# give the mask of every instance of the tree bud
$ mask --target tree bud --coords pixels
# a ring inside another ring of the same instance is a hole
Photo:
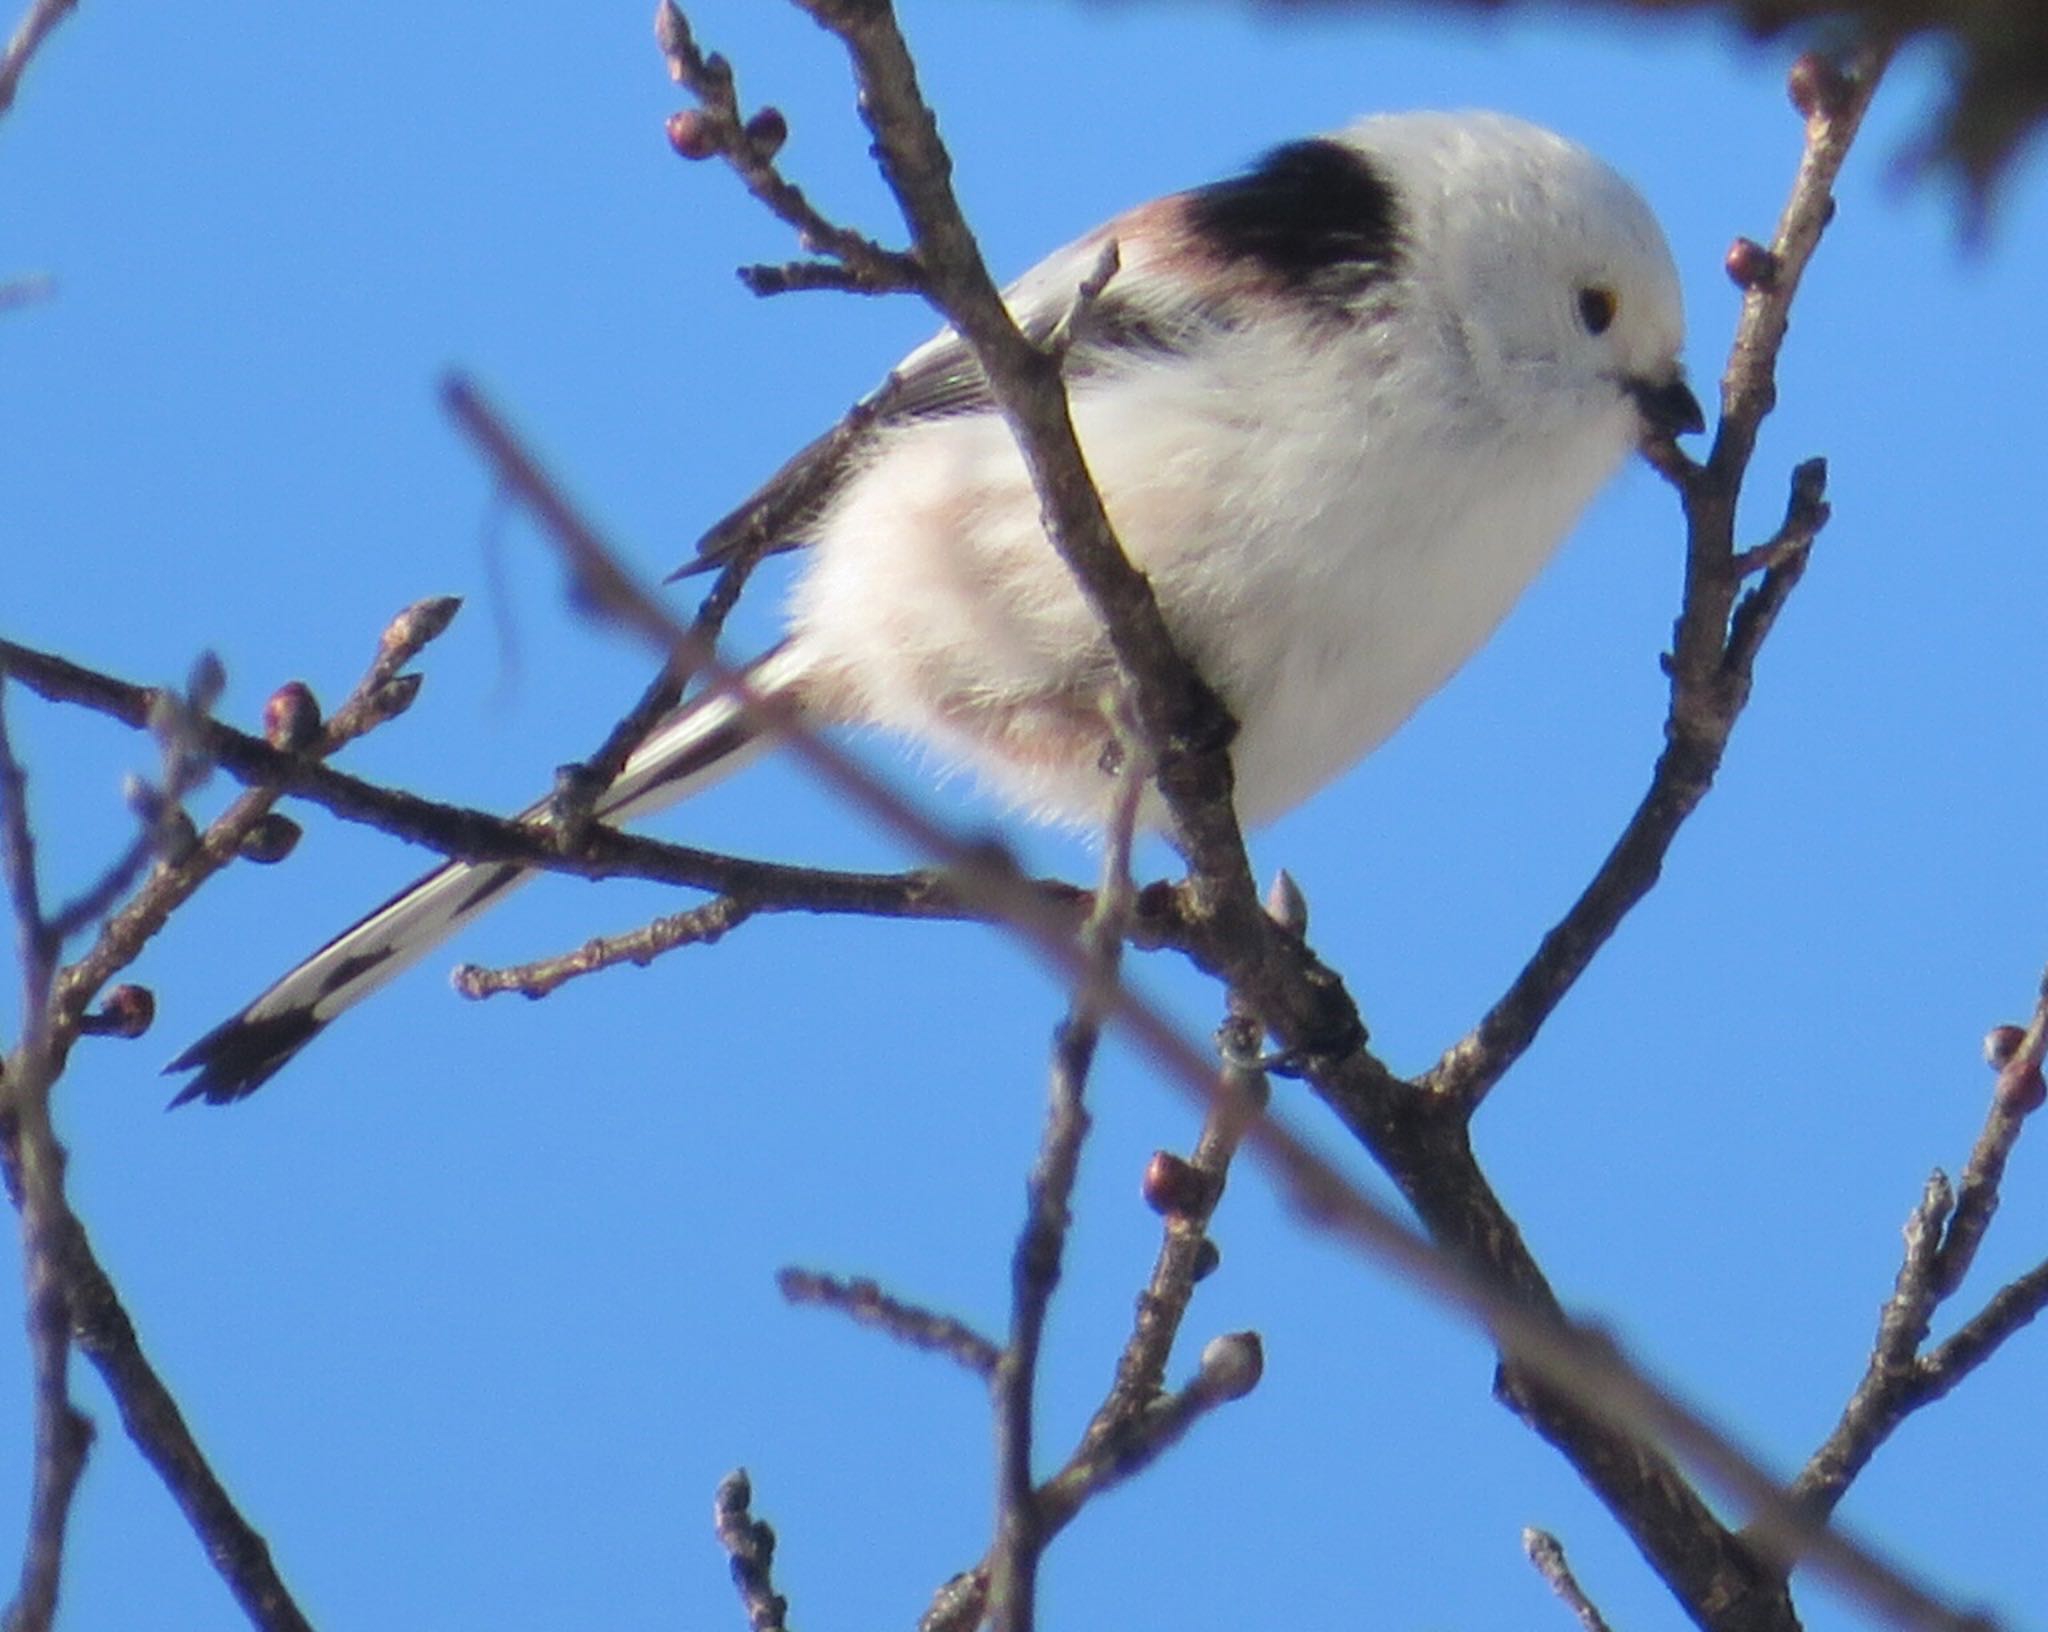
[[[684,109],[671,114],[666,123],[666,133],[671,146],[679,156],[694,161],[712,158],[722,150],[723,143],[714,122],[700,109]]]
[[[1216,1398],[1230,1400],[1242,1398],[1256,1387],[1262,1376],[1264,1363],[1262,1341],[1256,1332],[1243,1331],[1223,1335],[1211,1340],[1203,1349],[1200,1360],[1200,1383]]]
[[[1843,108],[1851,93],[1851,82],[1839,65],[1821,53],[1811,51],[1800,54],[1790,69],[1787,84],[1789,96],[1796,110],[1809,121],[1832,118]]]
[[[1729,248],[1724,264],[1728,275],[1738,288],[1748,291],[1768,291],[1776,284],[1780,268],[1778,258],[1771,250],[1747,237],[1738,237]]]
[[[1983,1055],[1987,1064],[1994,1069],[2003,1069],[2014,1056],[2025,1037],[2024,1029],[2016,1025],[2006,1024],[1993,1027],[1986,1035],[1983,1042]]]
[[[1285,868],[1277,871],[1264,902],[1267,915],[1276,923],[1297,935],[1305,934],[1308,923],[1308,906],[1305,895],[1298,883]]]
[[[1167,1217],[1200,1214],[1208,1201],[1209,1181],[1202,1173],[1181,1157],[1169,1151],[1159,1150],[1154,1153],[1146,1168],[1141,1188],[1145,1201],[1155,1212]]]
[[[239,851],[244,858],[261,865],[271,865],[282,861],[291,854],[302,836],[302,827],[291,818],[278,812],[268,812],[245,833],[240,842]]]
[[[789,130],[785,116],[777,109],[771,106],[759,110],[746,121],[744,132],[757,158],[765,162],[772,159],[787,141]]]
[[[277,688],[266,702],[263,713],[263,730],[266,741],[273,747],[286,752],[299,752],[311,747],[320,737],[322,729],[321,711],[314,694],[304,682],[293,680]]]
[[[89,1034],[131,1038],[142,1036],[154,1021],[155,1001],[151,990],[138,985],[124,984],[112,988],[107,992],[101,1007],[83,1018],[80,1029]]]

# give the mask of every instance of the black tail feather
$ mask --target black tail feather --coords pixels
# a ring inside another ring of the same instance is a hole
[[[239,1016],[213,1029],[164,1068],[166,1074],[197,1069],[200,1074],[183,1086],[170,1103],[171,1109],[201,1097],[210,1104],[228,1104],[252,1094],[325,1028],[326,1023],[304,1008],[261,1018]]]

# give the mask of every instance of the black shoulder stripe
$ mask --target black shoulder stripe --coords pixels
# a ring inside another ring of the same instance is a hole
[[[1338,140],[1320,138],[1289,143],[1271,150],[1247,173],[1187,194],[1188,224],[1208,251],[1226,260],[1248,262],[1291,289],[1307,293],[1350,292],[1390,275],[1400,261],[1401,212],[1391,186],[1365,155]]]

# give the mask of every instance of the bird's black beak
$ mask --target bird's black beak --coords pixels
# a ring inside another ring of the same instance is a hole
[[[1682,374],[1675,373],[1663,380],[1633,379],[1626,384],[1642,415],[1647,435],[1666,438],[1705,430],[1705,419],[1701,406]]]

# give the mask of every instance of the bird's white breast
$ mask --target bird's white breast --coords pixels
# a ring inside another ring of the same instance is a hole
[[[1077,393],[1075,426],[1126,552],[1147,574],[1184,649],[1229,704],[1242,729],[1233,751],[1241,817],[1250,824],[1283,813],[1381,743],[1492,631],[1626,452],[1635,429],[1626,411],[1562,412],[1546,425],[1519,415],[1512,432],[1472,398],[1454,353],[1352,346],[1302,349],[1300,376],[1279,393],[1261,376],[1271,349],[1220,345],[1207,355]],[[980,413],[895,429],[821,524],[810,568],[797,588],[792,620],[833,711],[943,744],[1030,808],[1071,819],[1099,820],[1108,791],[1097,697],[1111,670],[1101,630],[1041,531],[1038,504],[1006,427]]]

